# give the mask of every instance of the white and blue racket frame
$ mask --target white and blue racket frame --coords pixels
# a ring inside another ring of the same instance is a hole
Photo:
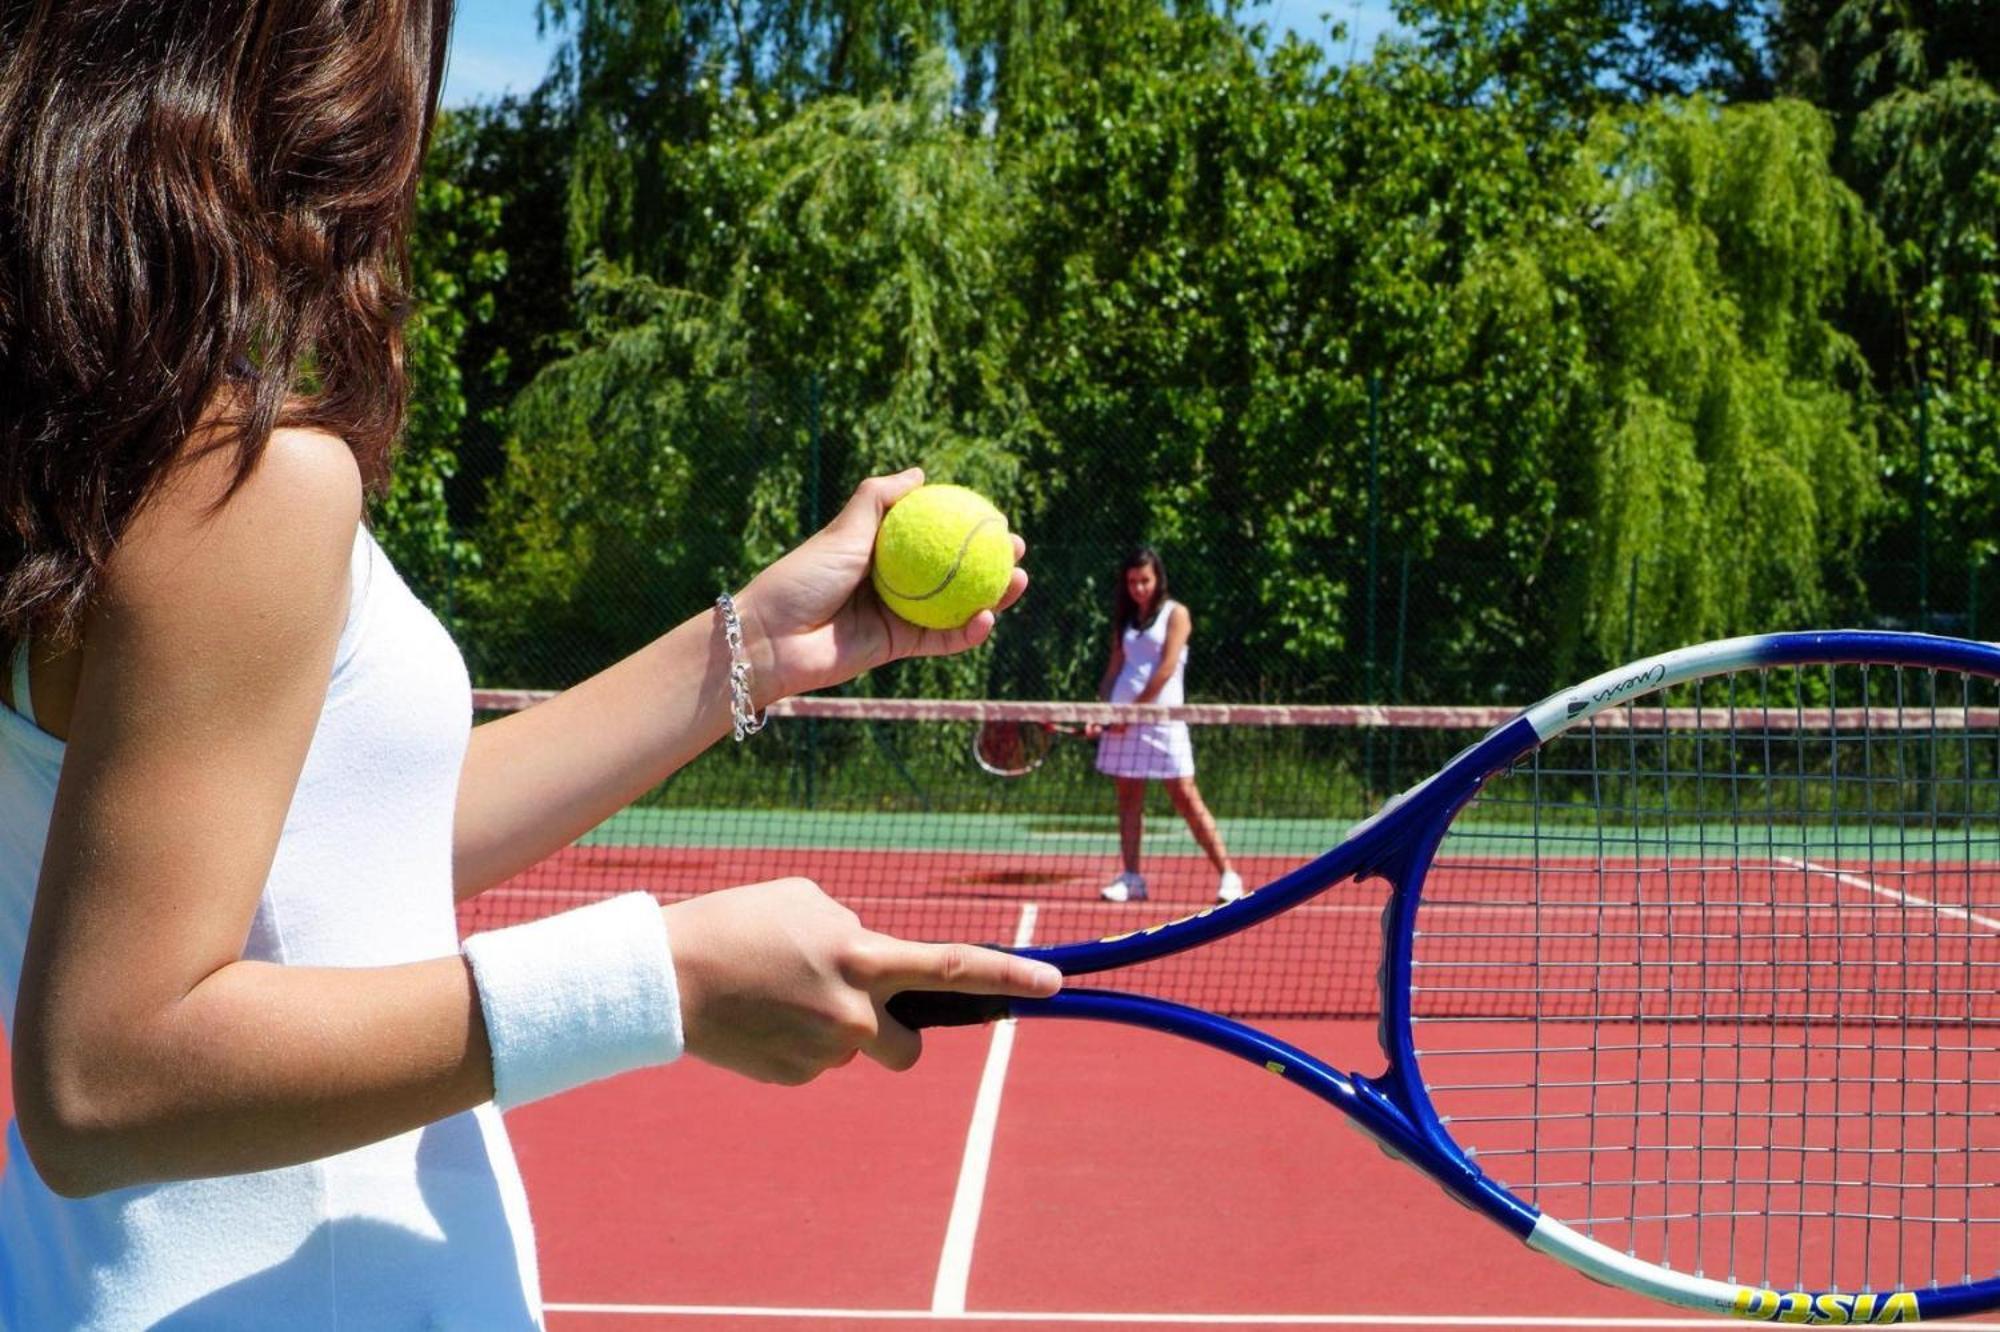
[[[1425,874],[1451,821],[1481,787],[1555,736],[1616,705],[1687,680],[1731,671],[1792,665],[1874,665],[1959,671],[2000,680],[2000,648],[1934,635],[1862,631],[1767,634],[1717,641],[1635,661],[1550,696],[1498,727],[1354,829],[1338,847],[1240,899],[1124,935],[1088,942],[1008,950],[1055,965],[1066,977],[1116,969],[1194,948],[1254,926],[1346,880],[1381,877],[1395,888],[1384,910],[1380,1040],[1388,1067],[1378,1076],[1343,1073],[1285,1041],[1205,1010],[1141,994],[1077,987],[1042,1000],[907,994],[892,999],[889,1011],[916,1026],[961,1025],[1004,1017],[1088,1019],[1145,1028],[1191,1040],[1257,1064],[1333,1105],[1384,1149],[1421,1169],[1457,1200],[1589,1278],[1678,1306],[1758,1321],[1860,1324],[1914,1321],[1966,1314],[2000,1306],[2000,1277],[1953,1286],[1881,1292],[1773,1291],[1664,1268],[1606,1245],[1541,1212],[1489,1177],[1448,1134],[1418,1076],[1410,1000],[1413,941]]]

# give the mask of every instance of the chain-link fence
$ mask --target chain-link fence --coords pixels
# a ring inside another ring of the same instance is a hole
[[[1586,520],[1561,515],[1527,528],[1503,511],[1534,488],[1520,476],[1449,488],[1438,482],[1440,446],[1397,421],[1422,415],[1373,381],[1365,394],[1337,393],[1293,411],[1267,411],[1244,395],[1183,393],[1116,398],[1040,428],[1003,459],[962,450],[959,467],[931,465],[934,480],[982,479],[1030,542],[1031,593],[1002,623],[989,649],[957,663],[899,663],[850,688],[868,694],[1090,699],[1109,645],[1111,594],[1129,551],[1148,543],[1164,556],[1173,595],[1193,612],[1188,689],[1192,700],[1271,702],[1525,703],[1586,672],[1686,641],[1684,571],[1643,553],[1608,564]],[[483,686],[558,688],[592,673],[704,606],[832,515],[861,476],[938,453],[869,440],[835,385],[744,381],[691,388],[644,446],[508,439],[500,412],[470,416],[450,497],[458,536],[437,568],[405,571],[457,633]],[[1714,635],[1822,625],[1916,629],[1976,636],[2000,624],[2000,572],[1959,552],[1930,550],[1924,522],[1891,513],[1816,561],[1814,587],[1751,597],[1746,611],[1711,626]]]

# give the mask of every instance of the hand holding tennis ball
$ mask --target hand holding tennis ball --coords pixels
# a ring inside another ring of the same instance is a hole
[[[981,612],[998,606],[1008,589],[1015,564],[1015,546],[1006,519],[992,503],[969,488],[953,485],[923,485],[900,498],[888,511],[876,536],[871,582],[884,604],[902,619],[928,629],[957,629]]]
[[[869,587],[878,536],[888,518],[922,487],[923,473],[916,468],[863,481],[834,521],[758,575],[736,598],[744,633],[744,651],[752,666],[753,699],[760,707],[779,697],[838,685],[861,672],[899,658],[957,653],[980,644],[991,631],[993,615],[976,610],[954,628],[924,628],[888,610],[884,597]],[[1014,566],[1026,551],[1020,538],[1005,532],[1004,520],[997,527],[1005,544],[1002,590],[992,608],[1001,612],[1021,595],[1027,583],[1026,570]]]

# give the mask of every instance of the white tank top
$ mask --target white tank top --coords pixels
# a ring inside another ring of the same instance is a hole
[[[1131,702],[1144,690],[1156,671],[1164,655],[1168,629],[1175,603],[1169,599],[1162,603],[1150,624],[1143,628],[1135,628],[1128,624],[1121,630],[1122,665],[1113,685],[1111,701],[1115,703]],[[1184,645],[1173,673],[1152,702],[1159,705],[1178,705],[1184,702],[1184,676],[1188,655],[1188,645]]]
[[[380,1143],[301,1166],[239,1176],[138,1187],[71,1201],[51,1193],[36,1174],[10,1121],[0,1193],[0,1329],[415,1329],[481,1332],[541,1327],[540,1297],[525,1195],[498,1113],[490,1104]],[[378,966],[449,955],[458,949],[452,890],[452,824],[472,713],[468,679],[457,647],[362,531],[351,561],[351,601],[320,718],[242,954],[245,959],[314,966]],[[11,1038],[25,941],[64,745],[21,715],[0,707],[0,999]]]

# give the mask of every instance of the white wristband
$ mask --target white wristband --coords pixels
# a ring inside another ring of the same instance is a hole
[[[647,893],[629,894],[533,922],[472,936],[463,945],[479,995],[492,1058],[496,1104],[506,1109],[627,1070],[673,1061],[682,1051],[684,1039],[676,980],[661,908]]]

